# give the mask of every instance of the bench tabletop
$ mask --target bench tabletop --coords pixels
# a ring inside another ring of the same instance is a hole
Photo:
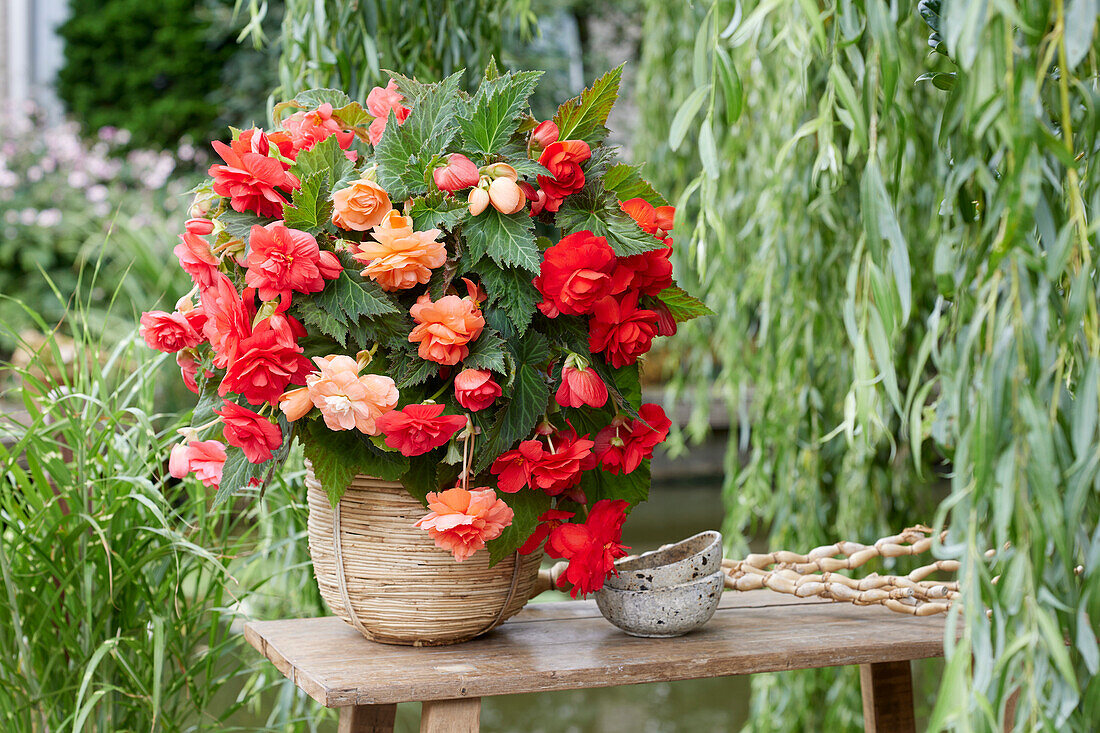
[[[605,621],[592,601],[533,604],[488,635],[460,645],[422,649],[373,643],[336,617],[251,622],[245,625],[245,639],[299,687],[326,707],[434,700],[609,686],[855,664],[904,661],[943,655],[944,623],[943,615],[920,618],[898,614],[877,606],[861,607],[815,599],[800,599],[765,591],[725,592],[717,612],[707,626],[674,640],[632,638]]]

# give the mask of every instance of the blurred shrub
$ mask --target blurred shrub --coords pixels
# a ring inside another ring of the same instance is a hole
[[[201,142],[220,133],[226,123],[240,124],[263,119],[267,94],[275,83],[274,59],[266,52],[235,44],[242,23],[237,21],[234,0],[71,0],[71,17],[57,29],[65,44],[65,60],[57,78],[57,91],[72,115],[90,132],[107,125],[130,129],[134,147],[174,148],[182,138]],[[267,21],[278,23],[278,13]]]
[[[40,114],[31,109],[0,112],[0,124],[5,131],[0,154],[0,292],[33,308],[53,325],[61,319],[82,278],[87,286],[88,316],[100,329],[131,328],[122,322],[161,298],[170,304],[189,287],[186,276],[164,265],[171,258],[176,234],[185,216],[187,181],[173,177],[179,161],[190,162],[201,156],[195,148],[184,143],[173,153],[131,150],[123,156],[120,151],[130,140],[128,131],[110,127],[101,128],[93,142],[82,142],[73,123],[48,127]],[[0,301],[0,321],[15,332],[34,325],[24,310],[11,300]],[[121,301],[114,318],[108,318],[108,302],[116,292]],[[0,352],[12,348],[12,340],[0,333]]]

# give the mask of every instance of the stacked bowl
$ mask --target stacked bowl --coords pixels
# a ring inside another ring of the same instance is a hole
[[[673,637],[685,634],[703,625],[711,618],[719,603],[725,576],[721,569],[722,549],[722,535],[715,531],[705,531],[669,546],[615,563],[618,575],[610,577],[596,596],[597,605],[605,618],[628,634],[643,637]]]

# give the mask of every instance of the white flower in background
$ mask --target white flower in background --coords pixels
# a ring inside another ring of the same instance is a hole
[[[86,193],[86,199],[91,203],[99,203],[107,200],[109,192],[108,188],[102,184],[96,184],[87,188]]]
[[[12,171],[5,168],[0,168],[0,189],[13,188],[19,181],[18,175]]]
[[[44,172],[40,166],[32,166],[27,171],[27,177],[30,182],[39,182],[44,176]]]
[[[26,226],[31,226],[35,224],[37,219],[38,213],[36,209],[28,207],[24,209],[20,212],[20,223]]]
[[[58,225],[61,221],[62,217],[62,212],[56,208],[48,208],[39,212],[37,218],[37,224],[42,227],[47,228],[51,228]]]
[[[90,182],[90,177],[86,172],[79,170],[74,170],[68,174],[67,180],[69,187],[76,189],[84,189]]]

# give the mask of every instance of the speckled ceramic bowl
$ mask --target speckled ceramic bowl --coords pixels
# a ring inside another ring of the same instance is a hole
[[[596,602],[602,614],[613,624],[628,634],[641,637],[674,637],[683,635],[705,624],[713,615],[719,603],[723,588],[724,574],[720,571],[681,584],[653,590],[624,590],[606,586],[596,594]]]
[[[635,558],[616,562],[618,575],[609,577],[604,586],[622,590],[643,591],[674,586],[710,575],[720,569],[722,554],[722,535],[716,531],[704,531],[666,548],[643,554]]]

